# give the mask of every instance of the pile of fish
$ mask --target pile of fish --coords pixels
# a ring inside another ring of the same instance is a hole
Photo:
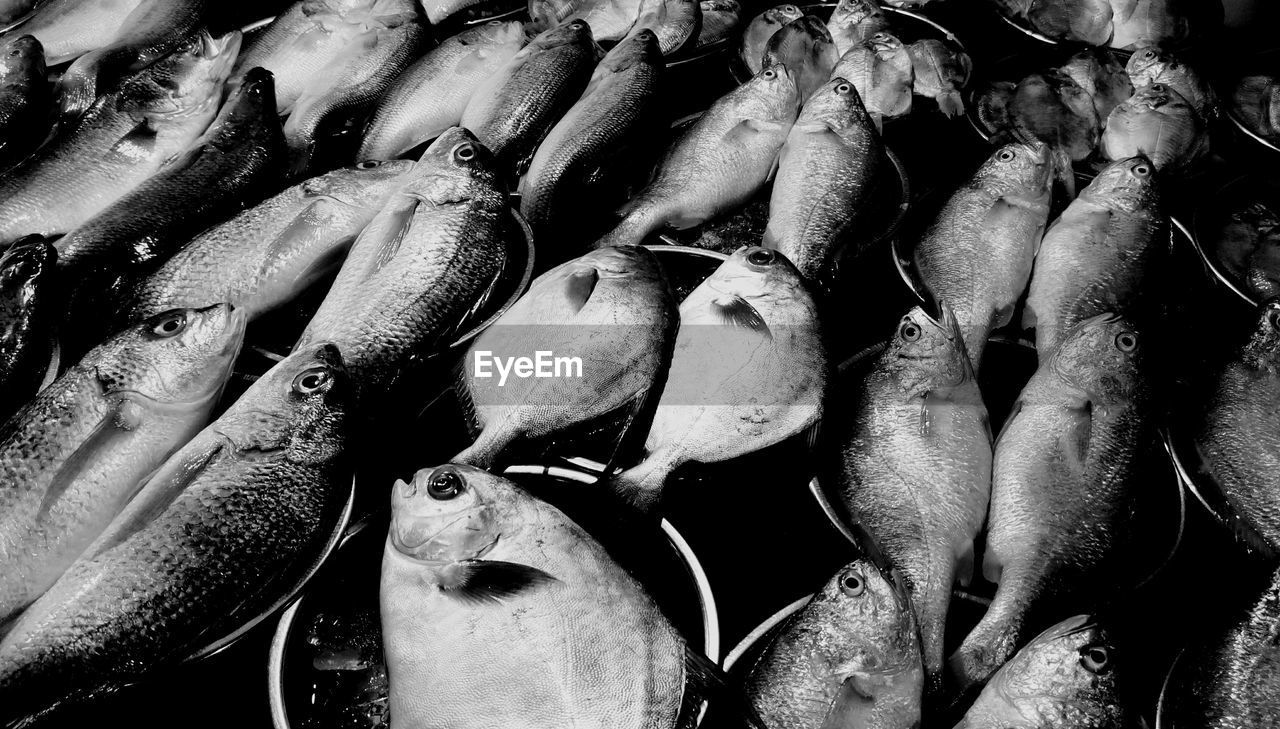
[[[1150,45],[1175,45],[1182,44],[1204,32],[1214,19],[1214,12],[1208,8],[1216,6],[1217,18],[1221,17],[1222,9],[1220,3],[1191,0],[992,0],[1007,16],[1023,20],[1034,30],[1052,39],[1120,49],[1132,49]]]

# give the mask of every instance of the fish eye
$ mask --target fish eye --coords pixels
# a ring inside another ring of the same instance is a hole
[[[758,266],[767,266],[773,263],[775,259],[775,254],[770,249],[758,248],[750,252],[747,256],[747,261],[752,264]]]
[[[361,161],[356,166],[358,170],[369,170],[374,169],[382,165],[382,161],[373,160]]]
[[[1268,306],[1269,310],[1267,316],[1267,320],[1274,330],[1280,331],[1280,304],[1273,303]]]
[[[1144,59],[1153,59],[1157,57],[1157,52],[1153,49],[1148,49],[1142,54]]]
[[[770,68],[763,71],[762,76],[766,79],[771,79],[775,78],[777,74],[774,70]]]
[[[856,597],[860,596],[865,592],[866,584],[864,576],[857,569],[849,569],[842,574],[839,580],[840,588],[843,594],[852,597]]]
[[[920,327],[908,318],[904,320],[899,329],[899,334],[904,341],[911,342],[916,342],[922,337],[922,331]]]
[[[1132,170],[1135,175],[1139,177],[1148,177],[1151,173],[1151,169],[1149,165],[1145,163],[1140,163],[1135,165]]]
[[[835,90],[838,94],[847,94],[851,92],[852,88],[850,84],[845,83],[837,86]]]
[[[433,475],[428,483],[427,492],[430,497],[439,501],[451,500],[461,494],[465,488],[462,479],[454,470],[444,470]]]
[[[321,366],[316,366],[303,371],[296,376],[292,384],[293,391],[301,395],[309,396],[323,389],[330,381],[332,376],[328,368]]]
[[[461,162],[467,162],[475,158],[477,153],[474,145],[469,142],[464,142],[453,149],[453,155],[455,159]]]
[[[150,331],[154,335],[161,338],[169,338],[175,336],[183,331],[187,325],[187,318],[185,312],[179,311],[174,311],[160,316],[153,324]]]
[[[1110,668],[1109,657],[1109,650],[1104,646],[1087,646],[1081,650],[1080,664],[1091,673],[1100,675],[1107,672]]]
[[[1007,149],[1001,151],[998,155],[998,160],[1002,162],[1010,162],[1016,157],[1016,153],[1013,150]]]
[[[1135,333],[1126,331],[1119,334],[1115,337],[1115,345],[1121,352],[1128,353],[1135,351],[1138,345],[1138,339]]]
[[[581,20],[576,20],[569,24],[571,25],[569,26],[576,30],[581,30],[587,27],[586,22]]]
[[[21,51],[17,48],[12,48],[8,53],[8,57],[17,57],[21,55]]]
[[[1164,92],[1165,88],[1163,84],[1156,83],[1150,85],[1150,88],[1153,92],[1160,93]]]

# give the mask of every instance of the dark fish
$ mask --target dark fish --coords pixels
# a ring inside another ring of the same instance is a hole
[[[41,236],[31,236],[16,243],[0,256],[0,424],[32,398],[56,366],[56,328],[59,302],[56,296],[54,276],[57,254],[53,246]]]
[[[29,17],[40,0],[3,0],[0,4],[0,25],[11,26],[21,22]]]
[[[834,42],[825,24],[813,16],[807,15],[785,25],[772,36],[766,45],[761,63],[763,68],[778,65],[785,66],[797,86],[801,106],[819,88],[829,80],[839,59]]]
[[[740,56],[752,76],[761,72],[765,47],[776,32],[792,21],[803,17],[804,13],[796,5],[782,4],[768,9],[758,14],[750,21],[745,29],[741,41]]]
[[[1091,97],[1098,119],[1105,120],[1115,106],[1126,100],[1132,95],[1135,84],[1116,54],[1097,48],[1080,51],[1073,56],[1059,70],[1069,77]]]
[[[659,50],[664,58],[674,56],[696,43],[702,24],[702,12],[699,0],[644,0],[641,5],[640,15],[626,37],[633,37],[644,30],[649,30],[656,36]]]
[[[1070,75],[1057,69],[1041,73],[1031,74],[1020,81],[1008,103],[1008,111],[1013,133],[1016,138],[1029,141],[1036,140],[1064,149],[1073,161],[1081,161],[1092,155],[1097,148],[1106,119],[1100,115],[1093,96]]]
[[[1232,211],[1221,223],[1210,249],[1226,273],[1258,300],[1280,296],[1280,213],[1270,201],[1247,197],[1234,203]]]
[[[1235,87],[1232,97],[1232,108],[1249,130],[1274,144],[1280,144],[1280,86],[1275,77],[1264,75],[1250,75],[1242,78]]]
[[[1111,40],[1114,30],[1112,0],[1030,0],[1025,9],[1028,20],[1035,29],[1054,39],[1074,41],[1093,46],[1107,45]],[[1138,0],[1131,0],[1128,5],[1136,5]]]
[[[48,135],[52,122],[52,90],[48,80],[44,56],[39,41],[30,35],[11,36],[0,44],[0,170],[10,167],[28,156]]]

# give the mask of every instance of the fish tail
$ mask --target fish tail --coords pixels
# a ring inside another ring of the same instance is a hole
[[[943,92],[937,96],[936,100],[940,110],[948,117],[955,117],[964,114],[965,108],[962,96],[959,91],[953,90]]]
[[[485,428],[480,433],[475,442],[454,457],[450,462],[474,466],[487,470],[491,468],[511,440],[510,438],[498,433],[496,428]]]
[[[662,227],[663,222],[655,207],[644,204],[641,199],[624,211],[624,216],[614,228],[597,241],[594,247],[599,248],[610,246],[633,245],[639,245],[650,235]]]
[[[608,481],[607,486],[624,502],[645,513],[650,513],[656,510],[660,504],[667,478],[674,468],[675,463],[657,453],[651,453],[642,462],[631,468],[618,473]]]
[[[1011,595],[1008,582],[1011,576],[1006,573],[995,599],[982,619],[965,638],[961,645],[949,659],[949,677],[957,694],[967,694],[980,688],[1017,650],[1024,619],[1024,612],[1018,605],[1021,601]]]

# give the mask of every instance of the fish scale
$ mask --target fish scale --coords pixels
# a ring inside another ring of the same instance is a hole
[[[36,37],[44,47],[49,65],[54,66],[65,63],[108,43],[120,34],[126,20],[142,0],[48,0],[39,4],[31,19],[22,25],[22,32]]]

